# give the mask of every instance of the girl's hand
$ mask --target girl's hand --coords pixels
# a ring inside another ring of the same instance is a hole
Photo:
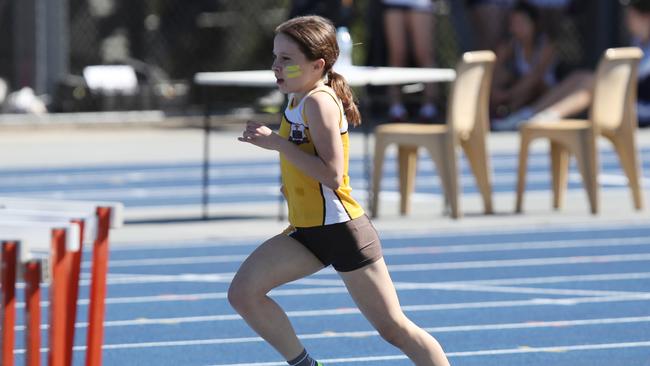
[[[242,137],[238,137],[238,141],[247,142],[260,147],[271,150],[279,150],[279,145],[283,139],[276,134],[268,127],[260,123],[252,121],[247,121],[246,128],[243,132]]]

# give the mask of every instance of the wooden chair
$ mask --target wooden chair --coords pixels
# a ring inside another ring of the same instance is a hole
[[[456,69],[457,75],[452,86],[448,103],[448,117],[445,125],[430,125],[407,123],[384,124],[375,129],[375,149],[372,188],[371,213],[373,217],[377,217],[380,186],[385,150],[391,144],[398,144],[399,183],[400,187],[400,214],[407,214],[410,207],[410,195],[414,191],[418,148],[423,147],[429,152],[434,162],[443,187],[446,202],[451,208],[451,218],[460,217],[456,147],[460,143],[469,161],[483,199],[485,213],[492,213],[490,168],[486,145],[486,135],[489,130],[488,109],[489,93],[495,58],[494,52],[489,51],[478,51],[464,53]]]
[[[636,109],[638,64],[643,54],[638,47],[609,49],[605,51],[597,70],[593,93],[593,98],[588,120],[573,119],[547,122],[529,122],[520,127],[521,144],[519,158],[516,204],[516,212],[522,212],[529,145],[533,139],[544,138],[550,140],[550,148],[553,194],[553,208],[560,209],[567,187],[569,154],[574,155],[588,196],[591,213],[596,214],[599,210],[598,187],[598,154],[596,144],[597,136],[602,135],[612,142],[618,155],[623,169],[628,179],[634,202],[634,207],[638,210],[642,209],[642,194],[640,180],[641,173],[637,157],[635,134],[637,123]]]

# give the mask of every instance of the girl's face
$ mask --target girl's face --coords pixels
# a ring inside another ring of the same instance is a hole
[[[274,57],[274,61],[272,65],[272,69],[277,80],[276,82],[281,92],[286,93],[298,93],[310,91],[321,78],[323,72],[324,60],[309,61],[301,51],[298,45],[289,36],[279,33],[274,37],[274,47],[273,51]]]
[[[513,36],[518,40],[523,41],[529,40],[534,38],[535,27],[533,22],[525,13],[521,12],[513,12],[510,17],[510,31]]]
[[[626,22],[627,28],[633,37],[637,38],[644,42],[650,41],[650,14],[640,12],[632,7],[628,7],[626,13]]]

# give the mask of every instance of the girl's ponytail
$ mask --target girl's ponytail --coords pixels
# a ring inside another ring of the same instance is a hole
[[[328,80],[327,85],[332,88],[338,97],[342,102],[344,111],[347,121],[356,127],[361,124],[361,116],[353,96],[352,90],[343,76],[330,69],[327,73]]]

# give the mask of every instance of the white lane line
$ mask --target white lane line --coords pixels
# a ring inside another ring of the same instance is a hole
[[[164,188],[134,187],[127,186],[122,188],[96,189],[88,190],[50,190],[34,192],[26,192],[23,196],[62,199],[66,198],[87,199],[96,199],[100,197],[104,200],[124,200],[130,198],[168,198],[172,197],[177,199],[184,198],[192,198],[200,196],[201,188],[197,186],[165,187]],[[208,190],[211,197],[216,197],[223,196],[228,197],[237,194],[243,195],[247,193],[250,195],[251,191],[261,194],[271,196],[279,196],[279,186],[270,186],[265,183],[254,184],[252,183],[243,188],[241,184],[233,186],[209,185]]]
[[[180,265],[195,264],[207,264],[230,263],[240,263],[247,258],[248,255],[218,255],[216,256],[202,256],[184,257],[162,258],[133,259],[127,260],[113,260],[108,263],[111,268],[131,267],[154,266]],[[92,268],[92,261],[86,261],[82,263],[82,268]]]
[[[583,304],[592,304],[617,302],[644,301],[650,300],[650,295],[631,295],[627,296],[582,297],[555,299],[547,298],[539,298],[520,300],[489,301],[456,303],[409,305],[402,306],[403,312],[427,312],[447,310],[486,309],[491,308],[514,307],[557,306],[573,306]],[[219,314],[214,315],[166,318],[143,318],[126,320],[104,321],[105,327],[156,325],[209,322],[236,321],[242,318],[237,314]],[[291,318],[305,318],[352,315],[361,315],[360,311],[356,308],[340,308],[296,311],[288,311],[287,315]],[[86,322],[78,322],[75,327],[82,328],[88,327]],[[17,326],[16,331],[24,331],[24,326]],[[47,325],[41,327],[46,330]],[[347,290],[341,289],[342,292]]]
[[[88,199],[99,197],[106,199],[147,198],[175,197],[180,198],[188,198],[198,196],[200,192],[198,188],[185,184],[174,186],[168,185],[164,187],[134,187],[125,185],[101,189],[70,190],[60,189],[51,190],[44,186],[42,190],[23,193],[31,197]],[[208,189],[211,196],[216,197],[250,193],[251,189],[258,193],[273,196],[279,196],[279,184],[270,185],[266,183],[252,183],[248,178],[245,188],[241,183],[217,184],[211,184]],[[383,189],[380,193],[383,199],[396,200],[399,196],[397,189],[399,180],[395,177],[387,177],[383,184]],[[418,190],[440,188],[438,175],[428,175],[418,178],[417,185]],[[531,184],[548,183],[549,177],[547,172],[530,172],[527,177],[527,182]],[[513,185],[515,181],[515,174],[506,173],[493,176],[494,185]],[[474,179],[469,172],[465,170],[460,178],[461,187],[465,190],[475,187]],[[352,188],[362,197],[365,196],[364,185],[365,180],[361,177]],[[440,193],[430,193],[414,192],[414,196],[425,199],[429,197],[440,197]],[[570,182],[582,182],[577,173],[573,172],[569,175]],[[113,183],[119,183],[119,177],[113,177]],[[621,186],[617,184],[609,184],[609,188]],[[644,179],[644,186],[649,179]],[[549,191],[546,188],[538,191]]]
[[[414,239],[442,240],[449,237],[457,238],[480,238],[484,241],[486,236],[497,235],[501,236],[544,233],[551,231],[564,234],[569,233],[588,233],[592,234],[600,232],[624,232],[632,230],[646,230],[650,227],[646,224],[626,223],[603,224],[596,227],[590,224],[580,223],[569,224],[539,225],[534,224],[515,228],[482,228],[478,230],[464,231],[417,230],[399,231],[392,230],[381,234],[382,239],[401,239],[405,240]],[[257,247],[261,242],[249,239],[230,239],[226,241],[219,237],[202,239],[198,242],[188,243],[175,241],[167,242],[157,240],[153,243],[133,242],[121,242],[111,247],[112,252],[162,250],[170,250],[196,248],[249,247]],[[547,243],[580,241],[585,242],[592,240],[602,240],[597,238],[589,239],[584,239],[544,241]],[[647,235],[638,237],[603,239],[606,240],[622,240],[647,238]],[[537,243],[537,241],[525,242],[518,242],[518,244],[525,245]],[[460,244],[460,246],[467,245],[492,245],[490,244]]]
[[[107,298],[104,304],[133,304],[152,303],[175,302],[192,302],[227,298],[227,292],[217,292],[215,293],[174,294],[168,294],[148,296],[120,297]],[[321,294],[326,294],[347,293],[347,289],[343,287],[336,287],[334,288],[298,289],[281,289],[271,291],[270,296],[297,296]],[[87,306],[89,303],[89,299],[79,299],[77,302],[78,306]],[[24,308],[24,302],[16,302],[16,309]],[[40,301],[41,308],[49,306],[49,301]]]
[[[546,249],[598,248],[603,247],[647,246],[650,246],[650,237],[646,236],[638,236],[640,237],[620,238],[602,238],[563,240],[533,241],[521,241],[510,243],[478,244],[466,244],[423,246],[401,246],[396,248],[392,247],[382,248],[385,254],[394,255],[433,254],[456,253],[490,252],[501,251],[524,251]]]
[[[512,285],[587,282],[622,281],[629,280],[650,279],[650,272],[641,272],[637,273],[619,273],[607,274],[536,277],[511,278],[487,280],[453,281],[435,282],[435,284],[446,285]],[[162,283],[230,283],[233,275],[204,274],[193,274],[168,275],[124,275],[113,277],[109,276],[107,283],[110,285],[124,285],[139,284]],[[344,283],[339,279],[327,279],[305,278],[285,284],[299,286],[303,285],[310,286],[323,286],[327,287],[336,286],[344,286]],[[80,281],[81,285],[86,286],[90,284],[90,279],[85,279]],[[43,283],[42,287],[48,285]]]
[[[127,171],[104,171],[88,173],[79,171],[73,172],[47,172],[40,174],[26,174],[6,175],[0,182],[0,187],[9,188],[16,186],[23,187],[36,187],[43,186],[45,190],[52,182],[60,184],[98,184],[123,185],[134,183],[153,181],[160,183],[167,182],[176,182],[179,178],[185,180],[201,178],[202,174],[200,165],[195,167],[162,168],[156,169],[131,169]],[[247,186],[253,183],[256,178],[276,178],[280,172],[277,165],[271,164],[267,166],[243,167],[209,168],[210,176],[230,179],[234,182],[219,185],[227,185],[240,186],[242,182],[236,182],[236,178],[247,182]],[[429,178],[435,185],[439,187],[439,180],[432,164],[422,164],[418,169],[422,175],[417,182],[420,183],[421,178]],[[529,173],[531,179],[548,181],[548,173],[545,168],[548,165],[541,165],[541,170],[535,171],[534,163]],[[515,173],[502,173],[495,175],[495,183],[505,179],[506,182],[514,181]],[[463,166],[461,170],[461,177],[470,182],[474,182],[468,166]],[[393,170],[387,170],[388,174],[396,172]],[[350,167],[351,172],[355,167],[353,163]],[[387,174],[386,179],[395,178]],[[357,164],[360,171],[362,167],[361,164]],[[192,183],[180,183],[187,186]]]
[[[487,280],[454,281],[436,282],[436,284],[445,285],[511,285],[586,282],[617,281],[646,279],[650,279],[650,272],[641,272],[637,273],[621,273],[586,275],[575,275],[540,277],[507,278],[503,279]],[[119,274],[109,275],[107,282],[110,285],[125,285],[159,283],[230,283],[233,275],[207,274],[190,274],[166,275],[137,275]],[[285,284],[295,286],[322,286],[326,287],[337,286],[344,286],[344,283],[339,279],[328,279],[304,278]],[[84,279],[79,282],[83,286],[88,286],[90,283],[90,279]],[[16,285],[24,288],[24,283],[20,283]],[[47,284],[42,284],[41,287],[47,287]]]
[[[506,251],[523,251],[547,249],[591,248],[606,247],[650,246],[650,238],[646,237],[622,238],[564,240],[525,242],[498,244],[466,244],[443,246],[417,246],[394,248],[382,248],[384,255],[389,256],[406,256],[426,254],[465,253],[472,253]],[[109,264],[112,268],[166,265],[240,263],[248,256],[248,254],[236,255],[197,256],[185,257],[163,258],[153,258],[122,260],[112,260]],[[91,261],[86,261],[81,265],[85,268],[91,268]]]
[[[602,174],[602,173],[598,175],[598,181],[601,185],[618,186],[622,186],[627,187],[629,184],[628,178],[623,174]],[[582,182],[582,177],[577,172],[572,172],[569,176],[569,180],[577,182]],[[640,178],[642,186],[646,188],[650,187],[650,178],[641,176]]]
[[[476,292],[499,293],[533,294],[540,295],[555,295],[578,296],[616,296],[639,295],[650,295],[650,292],[614,291],[592,290],[570,289],[542,288],[500,286],[461,284],[430,284],[403,282],[396,282],[395,285],[398,290],[414,290],[427,289],[436,290],[469,291]]]
[[[584,282],[622,281],[629,280],[650,279],[650,272],[634,272],[630,273],[614,273],[604,274],[582,275],[551,276],[539,277],[527,277],[479,280],[432,282],[436,284],[446,285],[447,284],[452,285],[456,284],[463,285],[511,285],[544,284],[561,283]],[[295,284],[318,286],[344,286],[343,280],[337,279],[318,279],[309,277],[293,282]]]
[[[630,342],[597,344],[562,345],[547,347],[525,347],[505,349],[484,350],[460,352],[448,352],[447,357],[460,357],[483,356],[501,355],[514,354],[570,352],[578,351],[631,348],[641,348],[650,347],[650,341],[643,341],[641,342]],[[326,364],[349,363],[374,362],[405,360],[408,358],[404,355],[389,355],[385,356],[374,356],[358,357],[340,358],[322,359],[321,361]],[[255,363],[221,364],[210,365],[213,366],[281,366],[286,365],[286,362],[257,362]]]
[[[171,294],[144,296],[106,298],[106,304],[127,304],[184,301],[198,301],[202,300],[223,299],[228,296],[224,291],[215,293]],[[458,268],[483,268],[534,265],[548,265],[540,263],[540,259],[532,259],[528,260],[522,260],[486,261],[489,263],[461,262],[426,264],[400,265],[406,268],[395,268],[388,266],[391,272],[415,271],[414,268],[435,269],[432,267],[439,267],[443,269]],[[563,258],[551,258],[550,264],[575,264],[616,262],[640,260],[645,261],[641,254],[620,256],[579,257]],[[279,289],[271,291],[272,296],[296,296],[322,294],[344,293],[348,291],[342,286],[306,289]],[[416,283],[405,289],[418,289],[422,288],[446,290],[472,290],[465,281],[455,283]],[[84,306],[88,304],[88,299],[80,299],[77,305]],[[215,276],[233,276],[235,273],[220,273]],[[635,294],[637,293],[620,292],[606,292],[610,294]],[[557,289],[562,295],[566,295],[566,291],[573,291],[575,290]],[[41,306],[45,307],[49,305],[49,301],[42,301]],[[15,305],[19,308],[24,307],[24,303],[20,302]],[[537,289],[542,293],[544,289]],[[327,272],[326,269],[320,272]]]
[[[157,183],[177,181],[179,178],[185,180],[202,178],[202,167],[198,165],[194,167],[168,167],[149,169],[130,169],[126,171],[103,171],[90,173],[78,171],[74,172],[51,172],[39,174],[5,176],[0,182],[0,187],[9,187],[13,186],[30,187],[46,186],[52,182],[63,184],[77,184],[88,183],[97,184],[102,183],[115,185],[139,182],[156,181]],[[211,177],[228,178],[239,178],[251,183],[255,178],[276,177],[279,172],[279,167],[260,166],[253,169],[240,167],[226,168],[210,168],[209,172]]]
[[[23,171],[12,174],[4,174],[0,183],[0,187],[8,187],[18,185],[22,187],[45,185],[53,181],[59,183],[101,183],[122,184],[132,182],[141,182],[150,180],[163,181],[172,181],[178,178],[184,179],[201,177],[201,167],[199,163],[191,167],[192,162],[172,162],[167,165],[145,166],[124,166],[119,169],[94,171],[90,173],[79,170],[66,172],[57,170],[46,170],[41,173],[25,175]],[[212,166],[209,170],[211,176],[219,177],[238,178],[249,180],[253,178],[276,177],[280,170],[273,161],[263,162],[256,161],[251,164],[242,165]],[[530,175],[542,175],[548,179],[548,173],[549,161],[547,155],[530,156],[529,161]],[[425,156],[420,156],[421,161],[418,168],[421,173],[428,173],[436,175],[434,164]],[[493,163],[498,162],[500,166],[509,165],[516,167],[517,157],[492,157]],[[601,159],[601,164],[618,164],[617,158],[613,155],[604,155]],[[461,159],[461,172],[469,176],[470,167],[465,160]],[[362,169],[362,162],[352,161],[349,169],[358,171]],[[514,176],[511,172],[494,174],[496,178],[503,176]],[[393,164],[387,163],[387,172],[395,173],[395,169],[390,169]],[[38,169],[31,169],[28,171],[38,171]],[[395,155],[391,159],[396,159]]]
[[[650,261],[650,253],[630,254],[611,255],[589,256],[554,257],[505,260],[470,261],[454,262],[427,263],[413,264],[394,264],[388,266],[390,272],[395,272],[429,271],[436,270],[473,269],[513,267],[546,266],[572,264],[570,265],[600,263],[632,262],[643,261]]]
[[[581,326],[645,323],[650,322],[650,316],[640,317],[600,318],[595,319],[563,320],[527,322],[486,324],[451,326],[433,327],[422,328],[427,332],[435,334],[442,333],[505,330],[548,328],[561,328]],[[221,338],[151,342],[126,343],[118,344],[103,344],[103,350],[165,347],[174,347],[204,345],[254,343],[265,341],[260,337],[249,337]],[[297,336],[301,339],[322,339],[376,337],[380,335],[374,329],[366,331],[355,331],[337,332],[331,331],[303,334]],[[74,351],[84,351],[86,346],[75,346]],[[20,348],[17,353],[25,353]],[[42,349],[42,353],[48,349]],[[168,323],[174,326],[175,323]]]
[[[246,257],[246,255],[219,255],[215,256],[202,256],[144,259],[128,259],[116,260],[109,262],[109,266],[113,268],[152,266],[173,266],[194,264],[241,263]],[[456,248],[450,247],[448,251],[441,247],[404,248],[396,249],[385,249],[384,252],[388,251],[389,256],[403,256],[420,255],[427,252],[431,254],[442,253],[455,253],[464,252],[475,253],[494,251],[541,249],[547,248],[554,249],[562,248],[562,246],[553,247],[551,246],[546,247],[540,246],[537,248],[524,248],[525,243],[519,243],[515,245],[483,245],[477,250],[472,250],[471,245]],[[650,253],[637,253],[633,254],[616,254],[597,256],[588,256],[556,257],[560,261],[569,258],[573,258],[578,261],[591,259],[609,261],[608,257],[615,261],[621,260],[628,261],[624,258],[639,258],[636,260],[650,260]],[[509,260],[513,263],[517,261],[529,261],[532,263],[542,263],[551,261],[555,258],[528,258],[522,259]],[[610,246],[643,245],[650,244],[647,239],[640,239],[624,243],[613,244]],[[609,245],[605,243],[598,243],[595,245],[584,245],[584,247],[605,247]],[[83,262],[83,268],[91,268],[91,262]],[[578,247],[576,243],[572,246],[563,246],[566,248],[574,248]],[[475,261],[480,267],[480,263],[487,263],[491,261]],[[397,268],[410,265],[398,265],[388,267]],[[471,263],[469,262],[447,262],[450,263]],[[516,248],[519,244],[521,248]],[[505,262],[505,260],[499,260],[498,261]]]

